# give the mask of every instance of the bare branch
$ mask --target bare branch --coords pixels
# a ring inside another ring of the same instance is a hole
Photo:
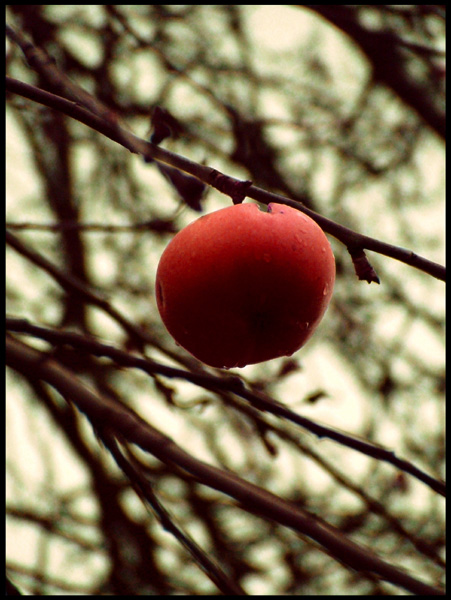
[[[53,108],[57,106],[60,111],[76,119],[135,153],[143,155],[146,160],[150,158],[172,166],[191,175],[229,195],[234,202],[243,200],[243,194],[264,204],[275,202],[285,204],[303,212],[315,220],[324,231],[337,239],[349,248],[363,250],[367,249],[400,261],[444,281],[446,277],[446,268],[418,255],[411,251],[358,233],[315,212],[298,202],[277,194],[262,189],[221,173],[215,169],[196,163],[135,136],[118,125],[117,119],[109,120],[101,119],[70,101],[62,99],[7,77],[7,89],[23,95]]]
[[[85,414],[94,426],[110,428],[129,442],[152,454],[162,461],[189,473],[202,483],[234,498],[248,510],[273,520],[311,538],[339,561],[358,571],[369,571],[385,580],[417,594],[445,595],[443,591],[412,577],[402,570],[384,561],[368,549],[349,540],[336,528],[277,496],[242,479],[233,473],[219,469],[195,458],[180,447],[170,438],[123,406],[99,395],[80,381],[68,370],[44,354],[8,335],[6,341],[6,359],[9,366],[28,378],[45,381],[57,390],[67,401],[75,404],[79,410]]]
[[[123,366],[137,368],[151,375],[158,374],[171,378],[182,379],[203,387],[212,391],[228,391],[246,400],[253,406],[293,422],[321,438],[329,438],[345,446],[381,461],[387,462],[415,477],[443,496],[447,495],[445,482],[432,477],[408,461],[397,457],[393,451],[325,425],[319,423],[294,412],[281,403],[263,393],[247,389],[244,382],[237,376],[229,377],[219,377],[206,372],[192,372],[167,366],[147,358],[142,358],[122,351],[110,345],[106,345],[94,339],[71,332],[63,332],[48,328],[33,325],[22,319],[7,318],[6,322],[7,330],[22,333],[28,333],[57,345],[68,345],[90,353],[96,356],[108,357]]]

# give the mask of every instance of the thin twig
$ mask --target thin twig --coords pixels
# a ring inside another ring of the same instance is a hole
[[[241,586],[227,575],[218,563],[201,548],[197,543],[176,521],[175,517],[169,513],[157,496],[149,480],[143,475],[136,462],[129,452],[127,458],[124,454],[118,443],[116,432],[104,432],[100,433],[102,441],[109,450],[119,467],[127,477],[136,493],[146,507],[150,506],[153,512],[157,517],[163,528],[172,534],[189,553],[193,559],[224,595],[247,595]]]

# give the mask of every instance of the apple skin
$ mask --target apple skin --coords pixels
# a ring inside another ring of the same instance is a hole
[[[240,367],[292,354],[304,345],[314,332],[326,310],[332,295],[335,278],[335,261],[329,242],[320,227],[309,217],[293,208],[279,204],[269,204],[267,212],[263,212],[253,203],[233,205],[201,217],[177,233],[161,255],[156,278],[156,293],[158,309],[165,326],[178,343],[198,359],[210,366],[226,368]]]

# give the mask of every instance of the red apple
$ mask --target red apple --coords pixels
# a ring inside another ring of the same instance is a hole
[[[305,344],[312,335],[326,310],[332,294],[335,277],[335,261],[329,242],[320,227],[310,218],[301,212],[282,204],[269,204],[267,212],[260,211],[257,205],[248,203],[231,206],[201,217],[180,231],[169,244],[163,253],[157,270],[156,287],[157,304],[160,314],[168,330],[179,344],[204,363],[216,367],[240,367],[283,356],[289,356]]]

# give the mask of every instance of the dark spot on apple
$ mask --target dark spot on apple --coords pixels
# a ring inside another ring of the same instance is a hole
[[[164,306],[164,296],[162,286],[160,282],[158,282],[157,288],[156,293],[157,291],[157,300],[163,308]]]

